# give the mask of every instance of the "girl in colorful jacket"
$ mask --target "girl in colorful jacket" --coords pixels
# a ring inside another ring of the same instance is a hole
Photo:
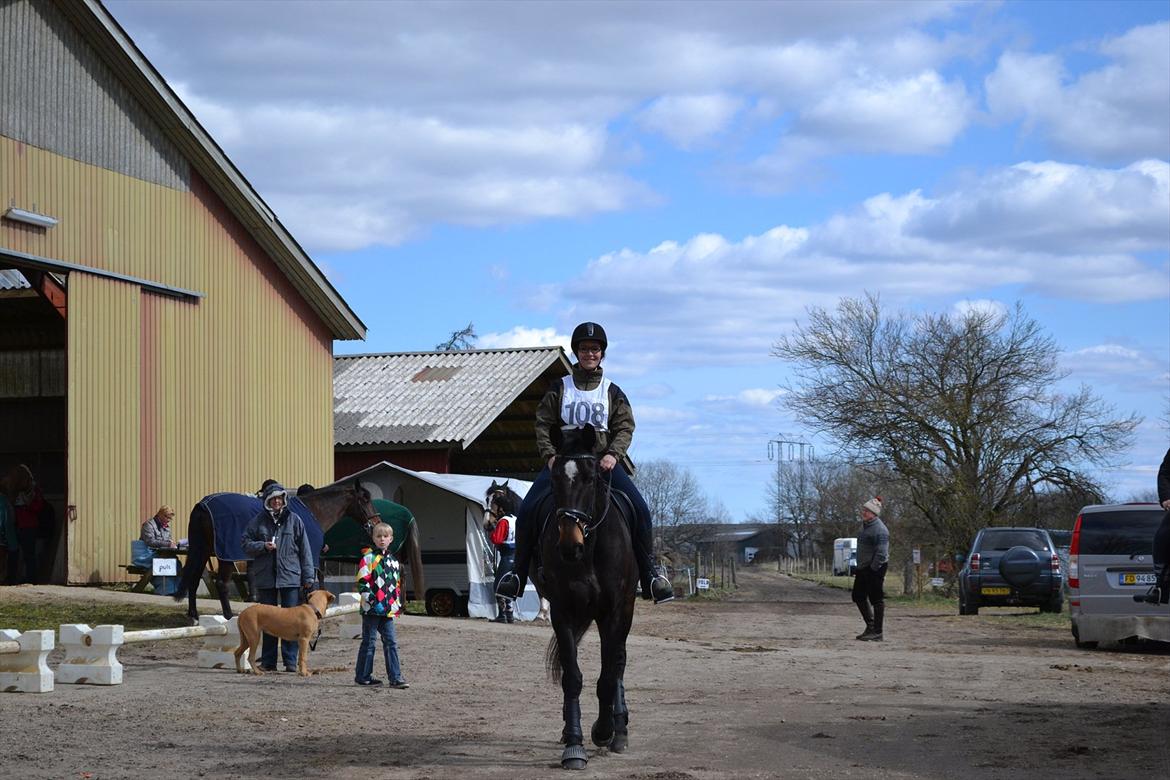
[[[364,686],[382,685],[382,681],[372,677],[375,640],[376,635],[381,637],[389,683],[394,688],[404,689],[410,687],[402,675],[398,653],[394,620],[400,614],[402,606],[400,565],[389,549],[393,538],[393,529],[389,524],[379,523],[372,529],[373,547],[365,552],[357,576],[358,591],[361,597],[362,635],[355,670],[355,683]]]

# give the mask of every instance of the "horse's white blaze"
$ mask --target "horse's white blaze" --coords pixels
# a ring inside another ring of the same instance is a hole
[[[578,475],[578,468],[576,463],[572,461],[568,461],[565,465],[565,475],[571,485],[576,479]]]

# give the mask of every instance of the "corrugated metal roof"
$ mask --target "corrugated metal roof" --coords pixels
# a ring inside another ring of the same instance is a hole
[[[344,445],[458,444],[464,449],[521,393],[548,368],[560,360],[568,372],[569,362],[560,346],[535,348],[378,354],[334,357],[334,418],[335,444]]]
[[[12,269],[0,269],[0,290],[30,289],[31,286],[26,278],[19,271]]]

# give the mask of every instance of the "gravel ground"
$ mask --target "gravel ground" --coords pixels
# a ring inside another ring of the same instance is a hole
[[[740,590],[729,600],[652,606],[639,601],[625,679],[631,715],[630,749],[620,756],[590,747],[591,762],[578,776],[674,780],[723,777],[1108,778],[1170,777],[1170,655],[1164,646],[1078,651],[1066,626],[1042,625],[1018,617],[1031,610],[984,610],[974,618],[900,605],[888,609],[885,643],[856,642],[861,623],[846,593],[752,568],[740,572]],[[0,694],[0,775],[6,778],[253,778],[257,776],[331,778],[529,778],[559,774],[561,691],[544,678],[543,655],[551,632],[547,625],[501,625],[475,620],[407,616],[398,625],[402,661],[411,689],[359,688],[352,684],[357,641],[325,636],[309,661],[316,673],[308,680],[282,672],[260,678],[195,668],[196,639],[126,646],[119,654],[126,680],[119,687],[61,686],[48,695]],[[102,591],[25,586],[0,590],[0,598],[143,599],[157,603],[157,597]],[[587,730],[597,710],[592,692],[599,666],[596,632],[582,642],[583,722]]]

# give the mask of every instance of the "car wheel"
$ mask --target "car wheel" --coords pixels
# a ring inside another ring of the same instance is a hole
[[[428,591],[425,604],[427,614],[439,617],[450,617],[455,616],[458,610],[458,600],[454,591],[447,589]]]
[[[968,598],[967,600],[960,598],[960,615],[978,615],[979,606],[975,604]]]
[[[1047,612],[1057,614],[1061,613],[1063,609],[1063,600],[1061,595],[1058,594],[1049,601],[1044,604],[1042,604],[1040,608],[1042,612]]]

